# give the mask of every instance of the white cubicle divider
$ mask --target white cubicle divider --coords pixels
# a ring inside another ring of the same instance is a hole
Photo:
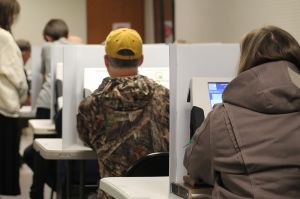
[[[42,62],[41,57],[41,47],[33,46],[32,49],[31,56],[32,62],[31,69],[32,71],[31,76],[32,74],[31,81],[31,104],[32,108],[35,107],[37,97],[40,90],[42,86],[43,78],[40,71],[41,71]]]
[[[87,45],[83,46],[68,46],[64,47],[64,61],[63,94],[63,138],[63,147],[69,146],[75,143],[77,144],[81,142],[78,137],[76,126],[76,117],[78,110],[79,104],[83,98],[84,94],[84,72],[85,68],[105,68],[104,59],[104,46],[96,45]],[[149,73],[153,74],[153,68],[158,70],[167,71],[167,75],[163,75],[164,79],[169,77],[168,70],[164,69],[169,67],[169,49],[168,45],[162,44],[143,45],[144,60],[143,64],[139,67],[144,68],[148,68],[141,73],[142,74],[146,75]],[[95,88],[98,86],[92,85],[91,88]],[[92,84],[98,81],[92,81]],[[98,76],[93,75],[94,78]],[[104,69],[100,69],[100,71]],[[101,78],[99,75],[99,79]]]
[[[105,66],[103,56],[104,58],[104,46],[100,45],[75,45],[71,46],[64,46],[64,54],[63,89],[63,114],[62,137],[63,141],[62,145],[64,149],[65,148],[74,144],[80,144],[82,143],[79,138],[77,133],[76,124],[76,117],[78,110],[79,104],[83,98],[84,84],[84,68],[104,68]]]
[[[169,46],[165,44],[145,44],[143,47],[144,60],[143,64],[139,67],[139,74],[144,75],[154,80],[168,88],[169,88]]]
[[[189,130],[191,105],[187,101],[188,92],[191,78],[196,77],[214,77],[231,78],[235,76],[237,70],[236,69],[239,57],[239,48],[238,44],[172,44],[170,47],[170,125],[170,182],[174,182],[178,183],[182,182],[182,177],[186,174],[186,170],[183,165],[183,160],[185,149],[185,147],[189,141],[190,134]]]

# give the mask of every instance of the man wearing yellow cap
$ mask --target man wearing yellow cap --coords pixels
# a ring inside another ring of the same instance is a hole
[[[103,177],[124,175],[126,170],[135,162],[142,157],[153,152],[167,152],[169,148],[169,93],[168,89],[148,78],[138,74],[138,68],[143,62],[142,40],[139,34],[135,30],[124,28],[112,31],[107,37],[105,43],[105,48],[106,54],[104,57],[105,64],[110,77],[105,78],[97,90],[81,102],[77,119],[77,127],[80,138],[97,152],[98,158],[100,176]],[[106,198],[106,194],[102,194],[99,198]]]

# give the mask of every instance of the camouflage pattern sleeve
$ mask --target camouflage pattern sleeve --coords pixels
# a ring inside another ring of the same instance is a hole
[[[92,115],[91,105],[93,98],[92,96],[89,96],[81,102],[79,106],[77,117],[77,129],[79,136],[80,139],[87,145],[91,147],[92,147],[91,138],[92,135],[90,134],[92,133],[91,128],[91,117],[93,114]]]
[[[161,99],[160,99],[162,104],[164,104],[164,109],[163,107],[162,114],[164,119],[163,120],[164,124],[169,127],[169,91],[168,89],[164,89],[163,94]]]
[[[165,107],[164,118],[166,129],[164,133],[165,141],[168,146],[169,144],[170,128],[170,120],[169,122],[170,114],[170,110],[169,97],[170,99],[169,94],[169,90],[167,89],[166,88],[164,97],[165,103]]]
[[[165,145],[169,146],[169,90],[161,86],[157,88],[155,93],[156,97],[157,95],[154,106],[157,107],[153,109],[156,120],[156,122],[162,124],[160,125],[166,128],[161,129],[161,133],[164,139]]]

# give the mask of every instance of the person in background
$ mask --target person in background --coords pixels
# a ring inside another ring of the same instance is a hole
[[[169,152],[169,90],[153,80],[138,74],[138,68],[143,62],[142,40],[138,32],[132,29],[123,28],[112,31],[107,37],[105,44],[105,52],[104,61],[110,77],[105,78],[97,89],[80,103],[77,118],[77,128],[79,135],[83,142],[94,149],[98,156],[99,172],[101,178],[111,176],[120,176],[124,175],[127,169],[140,158],[154,152]],[[99,198],[108,198],[109,196],[99,191]]]
[[[29,41],[21,39],[17,39],[16,42],[18,46],[21,51],[23,62],[24,67],[24,71],[25,73],[28,86],[28,89],[27,96],[26,100],[23,105],[30,105],[31,103],[31,97],[30,93],[31,83],[28,76],[26,71],[25,66],[27,62],[31,56],[31,45]]]
[[[242,199],[255,198],[269,198],[296,199],[300,198],[300,147],[299,143],[300,135],[300,47],[297,41],[287,32],[277,27],[267,26],[250,32],[242,41],[240,47],[241,52],[240,57],[238,74],[236,78],[232,80],[223,93],[223,103],[216,105],[208,115],[204,122],[193,137],[192,142],[186,149],[184,164],[191,179],[204,182],[214,186],[212,194],[213,199],[237,198]]]
[[[22,55],[23,63],[25,66],[27,62],[31,56],[31,45],[29,41],[27,40],[22,39],[18,39],[17,41],[16,39],[16,42],[21,51]]]
[[[50,54],[50,50],[49,46],[51,45],[66,44],[73,43],[68,40],[69,30],[67,24],[61,19],[50,19],[46,24],[43,31],[43,35],[44,39],[47,43],[42,47],[42,66],[41,75],[43,76],[44,80],[42,87],[38,95],[35,108],[36,110],[36,119],[50,119],[51,90],[51,77]],[[33,178],[31,187],[30,192],[30,199],[42,199],[44,194],[44,186],[46,182],[51,188],[55,190],[56,186],[56,168],[57,162],[53,160],[46,160],[41,157],[33,148],[33,144],[30,144],[24,151],[23,158],[25,163],[32,169],[33,173]],[[54,137],[62,136],[58,134]]]
[[[28,88],[22,62],[21,53],[11,33],[11,28],[20,11],[20,6],[17,0],[1,0],[0,3],[0,75],[0,127],[1,131],[0,136],[0,195],[20,195],[19,176],[19,154],[20,134],[20,130],[18,126],[18,119],[20,106],[26,99]]]
[[[69,29],[66,23],[61,19],[50,19],[44,27],[43,34],[44,39],[47,43],[42,47],[42,67],[41,74],[44,79],[42,87],[38,95],[35,108],[36,110],[36,119],[50,119],[51,94],[51,83],[50,85],[51,77],[50,54],[50,50],[49,45],[63,44],[67,44],[72,43],[67,39],[69,34]]]
[[[83,44],[83,42],[81,38],[82,37],[80,37],[76,35],[69,35],[68,38],[69,41],[75,43],[79,44]]]

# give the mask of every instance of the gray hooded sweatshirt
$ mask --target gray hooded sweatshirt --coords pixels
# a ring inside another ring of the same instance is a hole
[[[216,105],[208,115],[201,127],[197,129],[191,144],[187,147],[184,159],[184,164],[192,178],[203,181],[214,186],[212,197],[214,199],[300,199],[300,193],[300,79],[299,70],[292,64],[286,61],[278,61],[259,65],[240,74],[228,85],[223,94],[223,103]]]

